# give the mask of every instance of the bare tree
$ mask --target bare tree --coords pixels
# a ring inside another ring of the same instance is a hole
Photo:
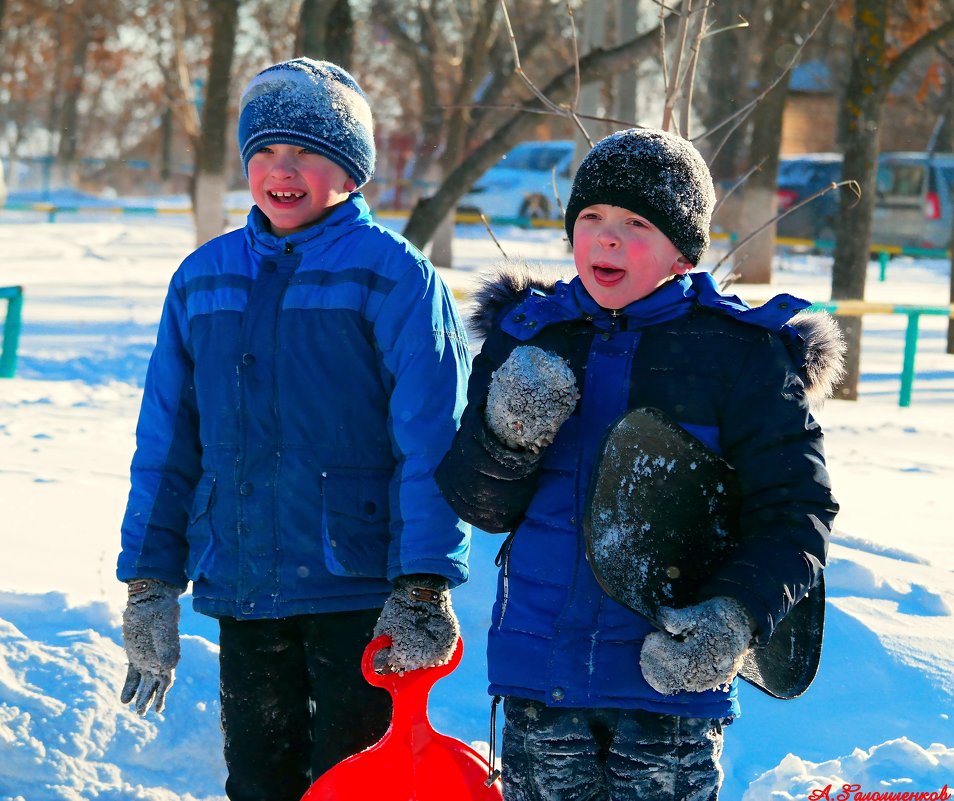
[[[921,25],[914,29],[903,27],[909,38],[897,42],[903,48],[893,55],[887,37],[892,11],[892,0],[855,0],[854,19],[855,34],[848,88],[842,109],[844,137],[843,177],[857,179],[862,189],[861,198],[855,202],[842,195],[832,274],[832,300],[864,299],[871,235],[871,225],[882,113],[888,91],[895,80],[919,53],[943,40],[954,32],[954,21],[949,12],[933,25],[929,7],[922,8]],[[857,400],[860,369],[862,318],[841,316],[839,320],[848,346],[846,357],[846,376],[834,397]]]
[[[205,96],[202,109],[202,122],[196,161],[194,197],[194,212],[197,244],[201,244],[222,233],[225,220],[224,200],[227,186],[226,167],[226,137],[229,121],[228,106],[238,15],[239,0],[210,0],[209,6],[213,21],[213,31]]]
[[[579,59],[579,63],[567,66],[539,90],[552,107],[544,106],[537,96],[518,104],[514,110],[504,113],[497,109],[494,118],[495,125],[482,143],[471,151],[448,172],[434,195],[420,199],[410,215],[404,234],[414,243],[420,245],[430,240],[439,221],[453,211],[457,201],[478,177],[498,161],[501,156],[528,134],[536,123],[536,113],[553,113],[553,107],[571,108],[580,83],[608,80],[621,70],[626,69],[658,53],[660,31],[658,27],[610,49],[597,49]],[[671,37],[679,25],[678,14],[667,14],[661,28]],[[522,42],[520,49],[521,55],[526,50]]]
[[[371,11],[375,21],[387,30],[398,52],[411,66],[419,93],[420,137],[411,186],[421,186],[434,181],[438,182],[463,160],[470,142],[487,116],[485,110],[472,108],[476,82],[481,82],[479,93],[484,104],[494,103],[506,92],[510,75],[490,65],[504,63],[500,28],[496,21],[498,6],[496,2],[462,4],[454,0],[444,3],[428,0],[412,3],[398,3],[393,0],[375,0]],[[417,241],[421,246],[433,240],[432,259],[449,267],[452,260],[451,245],[453,206],[449,206],[439,218],[432,220],[423,239]],[[540,33],[532,38],[530,49],[535,48],[547,38]],[[551,29],[552,17],[542,17],[540,31]]]

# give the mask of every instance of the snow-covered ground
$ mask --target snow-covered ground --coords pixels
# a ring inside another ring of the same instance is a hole
[[[119,635],[124,591],[113,575],[142,381],[169,276],[194,243],[187,218],[63,220],[52,225],[8,211],[0,213],[0,286],[24,285],[25,297],[18,375],[0,384],[0,801],[171,799],[218,801],[224,798],[217,692],[216,626],[183,604],[183,656],[164,715],[140,718],[117,701],[125,666]],[[906,317],[866,316],[859,402],[830,401],[820,412],[837,496],[842,503],[828,571],[828,626],[819,678],[798,701],[774,701],[748,686],[742,688],[743,716],[726,731],[724,800],[835,798],[848,783],[858,792],[937,792],[954,784],[954,358],[944,353],[946,319],[922,317],[912,405],[900,409],[898,395]],[[454,593],[467,647],[461,668],[434,687],[430,715],[438,729],[468,742],[489,740],[484,650],[499,538],[476,532],[470,582]],[[867,299],[898,303],[946,304],[949,268],[944,261],[896,260],[882,283],[872,264]],[[830,259],[790,255],[776,264],[774,292],[789,291],[817,300],[829,299]],[[463,300],[475,274],[500,260],[499,250],[480,228],[457,228],[457,269],[443,272]],[[568,264],[559,231],[496,231],[508,255]],[[745,298],[766,299],[764,287],[735,287]]]

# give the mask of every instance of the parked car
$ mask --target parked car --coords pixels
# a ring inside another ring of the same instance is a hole
[[[568,199],[571,187],[571,173],[575,143],[571,140],[529,141],[517,145],[494,166],[475,182],[471,189],[458,203],[458,212],[483,213],[489,218],[521,218],[558,219]],[[556,197],[554,193],[554,173],[556,186]]]
[[[4,172],[3,163],[4,162],[0,161],[0,208],[2,208],[5,202],[7,194],[7,190],[6,185],[4,178]]]
[[[950,247],[954,204],[951,187],[954,182],[954,153],[886,152],[879,156],[872,222],[872,244],[943,249]],[[842,156],[834,153],[813,153],[780,159],[777,187],[778,208],[780,212],[793,206],[834,182],[842,181]],[[777,236],[830,241],[834,239],[841,193],[849,190],[827,192],[777,222]]]
[[[952,228],[952,185],[954,181],[954,153],[900,152],[887,152],[880,155],[876,188],[876,198],[872,224],[872,242],[882,244],[935,249],[944,249],[950,247]]]
[[[842,156],[836,153],[809,153],[780,159],[777,181],[777,205],[779,214],[795,206],[828,186],[841,180]],[[784,237],[834,241],[841,190],[830,190],[777,221],[777,236]]]

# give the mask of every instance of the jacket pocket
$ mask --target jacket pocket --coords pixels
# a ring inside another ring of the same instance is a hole
[[[390,540],[389,493],[391,470],[346,470],[338,469],[325,471],[322,476],[322,539],[326,567],[333,575],[365,577],[385,577],[387,573],[388,551]]]
[[[186,570],[187,575],[193,582],[207,574],[213,558],[214,540],[211,509],[214,503],[216,480],[216,473],[204,473],[195,489],[187,534],[189,549]]]

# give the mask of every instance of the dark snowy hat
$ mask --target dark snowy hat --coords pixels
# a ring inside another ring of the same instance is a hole
[[[351,75],[335,64],[302,57],[273,65],[260,73],[250,81],[241,98],[238,128],[238,141],[246,175],[250,158],[262,147],[272,144],[293,144],[309,148],[338,164],[361,186],[371,178],[375,164],[372,114],[364,93]]]
[[[625,208],[644,217],[664,233],[686,258],[696,265],[708,247],[710,223],[715,197],[711,175],[700,153],[690,142],[676,135],[659,130],[634,128],[615,133],[599,141],[583,160],[576,174],[565,214],[565,229],[572,244],[575,221],[584,208],[597,204],[606,204]]]

